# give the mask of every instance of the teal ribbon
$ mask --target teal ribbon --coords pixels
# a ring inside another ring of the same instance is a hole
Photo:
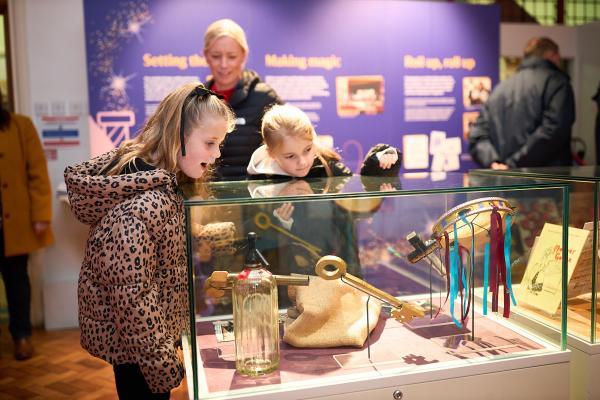
[[[387,246],[386,248],[388,252],[397,257],[403,259],[404,257],[397,251],[392,247],[391,246]]]
[[[512,287],[511,270],[510,254],[511,250],[511,232],[512,216],[509,214],[507,214],[506,219],[506,227],[504,241],[504,253],[506,268],[506,281],[507,289],[510,295],[513,305],[517,306],[516,300],[514,296]]]
[[[454,223],[453,230],[453,240],[452,249],[450,253],[450,311],[451,317],[453,321],[457,326],[462,328],[462,324],[455,318],[454,311],[454,307],[455,301],[458,295],[458,273],[459,251],[458,238],[457,236],[456,223]]]
[[[485,243],[484,250],[484,261],[483,292],[483,315],[487,315],[487,304],[489,280],[489,269],[490,249],[490,245],[489,241]]]

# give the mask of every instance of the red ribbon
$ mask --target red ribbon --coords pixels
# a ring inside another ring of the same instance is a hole
[[[444,267],[446,272],[447,294],[443,304],[438,310],[434,318],[437,318],[443,307],[447,302],[450,295],[450,263],[449,258],[450,246],[448,233],[444,231],[445,254]]]
[[[506,283],[506,264],[504,254],[504,237],[502,223],[502,218],[496,206],[494,207],[491,214],[490,235],[490,267],[489,272],[490,282],[490,286],[492,293],[492,311],[497,312],[498,310],[499,285],[502,284],[503,288],[504,300],[503,299],[504,307],[503,316],[507,318],[510,316],[510,295]]]
[[[467,296],[467,303],[466,308],[464,308],[463,295],[462,293],[464,289],[462,279],[463,272],[465,268],[463,262],[463,254],[470,256],[469,251],[465,246],[459,246],[460,264],[458,274],[459,272],[459,291],[461,295],[461,322],[464,324],[468,316],[470,310],[471,298],[471,291],[468,291]],[[473,273],[473,271],[470,272]],[[469,277],[466,278],[469,279]]]

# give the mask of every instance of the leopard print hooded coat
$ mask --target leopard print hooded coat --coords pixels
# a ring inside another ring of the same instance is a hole
[[[179,385],[183,377],[183,368],[176,352],[176,344],[188,320],[187,267],[185,251],[184,216],[182,199],[176,192],[176,180],[174,175],[161,169],[114,176],[100,175],[100,171],[111,161],[114,150],[87,162],[66,168],[65,177],[71,208],[80,221],[91,226],[78,284],[79,319],[81,334],[81,344],[89,353],[114,365],[130,363],[138,364],[152,392],[166,392]]]

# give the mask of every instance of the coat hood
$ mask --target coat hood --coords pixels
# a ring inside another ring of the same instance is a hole
[[[83,163],[67,167],[64,172],[64,177],[67,189],[68,196],[72,211],[82,223],[93,225],[101,219],[112,209],[121,203],[134,197],[144,191],[157,189],[176,190],[176,180],[175,175],[164,170],[160,169],[113,176],[100,175],[100,171],[111,161],[116,153],[116,149]]]
[[[253,152],[252,156],[247,168],[248,175],[270,175],[291,176],[285,172],[273,158],[269,156],[266,145],[261,145],[258,149]]]

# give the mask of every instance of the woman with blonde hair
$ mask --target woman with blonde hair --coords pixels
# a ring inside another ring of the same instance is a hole
[[[269,105],[282,103],[274,90],[261,80],[258,74],[245,66],[248,57],[249,49],[244,31],[237,23],[230,19],[222,19],[214,22],[207,28],[204,38],[204,54],[212,75],[206,83],[206,87],[222,95],[232,108],[236,116],[236,128],[233,134],[227,137],[221,150],[222,154],[217,163],[216,174],[215,178],[230,180],[246,178],[246,168],[252,154],[261,144],[260,127],[262,116]]]
[[[219,146],[234,125],[234,115],[226,104],[217,95],[200,84],[187,84],[175,90],[163,100],[137,137],[122,144],[119,148],[83,163],[65,168],[65,178],[71,207],[79,220],[91,226],[85,255],[80,273],[78,290],[81,345],[92,355],[105,360],[113,365],[117,390],[120,399],[168,399],[171,389],[179,385],[183,376],[183,368],[175,350],[181,334],[188,321],[188,288],[183,200],[177,189],[182,180],[205,180],[211,164],[220,156]]]

